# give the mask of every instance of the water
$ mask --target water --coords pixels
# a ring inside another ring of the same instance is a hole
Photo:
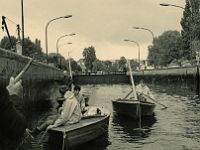
[[[130,150],[134,149],[139,150],[199,150],[200,148],[200,103],[198,100],[193,100],[188,96],[186,91],[182,90],[182,92],[176,92],[175,88],[163,86],[150,86],[157,101],[169,107],[166,109],[162,109],[162,106],[158,105],[155,110],[155,116],[142,121],[142,125],[149,128],[144,135],[139,134],[133,130],[133,129],[138,127],[138,123],[129,118],[124,117],[115,115],[112,110],[112,105],[111,100],[121,97],[125,96],[131,89],[130,85],[86,85],[82,87],[83,93],[90,93],[90,98],[89,105],[100,105],[106,108],[111,111],[111,115],[109,125],[109,129],[108,134],[94,141],[77,148],[75,149],[98,150],[119,150],[123,149]],[[28,141],[21,146],[21,149],[24,150],[30,149],[35,150],[41,149],[42,150],[52,150],[59,149],[54,147],[48,143],[48,135],[42,133],[34,140]],[[48,112],[38,116],[32,120],[33,125],[43,121],[50,112]]]

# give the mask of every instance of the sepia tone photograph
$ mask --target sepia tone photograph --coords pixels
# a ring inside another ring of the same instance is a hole
[[[10,0],[0,0],[0,13],[2,22],[0,32],[0,150],[200,150],[200,80],[199,69],[200,47],[200,0],[73,0],[20,0],[16,1]]]

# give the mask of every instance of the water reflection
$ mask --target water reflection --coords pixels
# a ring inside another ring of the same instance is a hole
[[[142,129],[142,133],[141,131],[138,131],[139,125],[138,120],[135,120],[129,117],[124,116],[124,115],[115,114],[114,113],[112,122],[113,130],[117,133],[115,134],[119,133],[123,135],[121,139],[122,141],[126,141],[131,142],[141,140],[141,139],[149,137],[150,134],[152,129],[153,124],[156,122],[156,118],[154,116],[150,117],[148,117],[142,118],[141,125]]]
[[[128,93],[131,89],[130,85],[86,85],[81,87],[83,92],[90,92],[90,98],[89,105],[95,105],[102,106],[108,109],[111,113],[108,134],[93,141],[75,148],[79,150],[80,149],[91,150],[95,149],[100,150],[119,150],[124,149],[129,150],[133,149],[140,150],[172,150],[170,149],[179,150],[199,150],[200,148],[199,144],[200,140],[200,126],[199,128],[200,120],[199,118],[200,114],[200,105],[199,100],[193,100],[188,97],[189,93],[185,92],[185,89],[182,90],[178,84],[176,88],[171,85],[166,86],[150,86],[155,97],[159,102],[169,107],[163,111],[161,106],[157,104],[155,111],[156,116],[148,118],[142,119],[142,127],[147,128],[145,136],[138,135],[133,129],[138,128],[138,123],[131,119],[123,116],[119,116],[112,113],[112,104],[111,100],[122,97]],[[56,147],[48,143],[48,136],[44,138],[41,145],[38,144],[38,142],[41,138],[42,134],[36,139],[30,142],[21,150],[54,150],[61,149],[60,147]],[[51,111],[40,114],[36,114],[35,117],[31,118],[31,122],[33,127],[44,120],[51,112]]]

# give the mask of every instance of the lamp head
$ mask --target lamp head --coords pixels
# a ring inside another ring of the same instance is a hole
[[[131,41],[130,40],[126,39],[123,40],[127,42],[127,41]]]
[[[160,3],[161,6],[169,6],[169,4],[165,3]]]
[[[66,43],[69,44],[73,44],[70,42]]]
[[[63,18],[69,18],[73,16],[71,15],[65,15],[67,16],[63,16]]]
[[[77,35],[75,33],[71,33],[71,34],[68,35],[70,36]]]
[[[141,29],[138,27],[132,27],[135,29]]]

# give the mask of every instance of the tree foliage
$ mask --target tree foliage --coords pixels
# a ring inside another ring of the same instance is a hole
[[[199,0],[186,0],[186,3],[185,8],[183,13],[183,17],[181,20],[182,31],[181,32],[182,38],[183,44],[182,42],[183,50],[183,56],[186,58],[191,60],[195,58],[195,53],[192,48],[192,42],[198,40],[200,40],[200,11],[199,13],[200,4]]]
[[[0,46],[0,47],[6,49],[7,50],[11,50],[11,44],[8,37],[6,36],[5,36],[1,39]],[[14,49],[17,41],[17,38],[16,38],[13,36],[9,37],[11,38],[11,41],[14,46]]]
[[[153,42],[153,46],[149,46],[148,48],[149,52],[148,58],[149,62],[155,66],[165,66],[171,62],[171,61],[175,59],[180,59],[182,56],[182,52],[183,54],[181,43],[182,41],[180,33],[177,31],[167,31],[165,32],[157,38],[155,38]]]
[[[123,55],[121,58],[120,56],[120,60],[118,62],[118,66],[120,71],[126,71],[127,70],[126,67],[127,60],[126,59]]]
[[[35,57],[33,58],[39,61],[42,62],[45,60],[45,55],[42,51],[41,44],[40,40],[36,39],[35,38],[35,42],[32,42],[29,37],[24,39],[23,55],[30,57]],[[5,49],[7,50],[11,50],[11,44],[7,36],[5,36],[1,39],[0,43],[0,47]],[[11,40],[14,46],[14,49],[16,49],[16,45],[15,47],[17,40],[17,38],[13,36],[11,36]]]
[[[70,61],[72,72],[78,72],[82,71],[81,68],[76,61],[72,58],[70,58]],[[69,71],[69,59],[67,59],[66,62],[66,69],[64,69]]]
[[[82,54],[83,54],[84,60],[85,65],[87,70],[92,71],[93,67],[93,63],[95,62],[96,58],[95,48],[92,46],[91,46],[87,48],[84,48],[84,50]]]

